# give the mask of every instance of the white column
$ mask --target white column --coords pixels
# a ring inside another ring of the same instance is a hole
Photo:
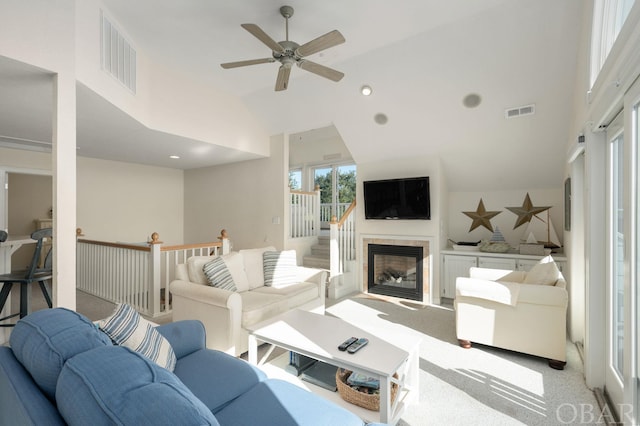
[[[76,83],[73,69],[56,74],[53,79],[54,94],[53,99],[52,165],[53,175],[53,222],[54,276],[52,293],[53,307],[64,307],[75,310],[76,306],[76,130]]]

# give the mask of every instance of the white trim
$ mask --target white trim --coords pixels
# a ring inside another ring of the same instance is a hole
[[[428,301],[423,301],[423,303],[427,303],[431,305],[440,303],[439,292],[440,285],[434,281],[434,258],[439,258],[439,250],[435,245],[436,238],[431,236],[405,235],[375,234],[359,234],[359,243],[357,247],[358,270],[357,274],[358,278],[357,283],[364,283],[363,270],[364,266],[363,251],[364,239],[371,239],[405,240],[410,241],[426,241],[429,245],[428,268],[429,274],[428,281],[430,286],[428,296]]]
[[[640,404],[638,392],[639,368],[640,340],[638,336],[638,325],[640,300],[638,292],[639,274],[637,259],[640,242],[639,228],[640,212],[638,204],[639,178],[639,150],[640,135],[638,135],[638,110],[634,111],[634,106],[640,106],[640,80],[630,88],[625,97],[624,114],[625,143],[628,147],[626,152],[628,173],[625,177],[625,182],[628,186],[627,196],[628,202],[628,219],[625,223],[626,227],[625,232],[629,235],[625,248],[625,268],[627,275],[625,282],[625,304],[624,308],[625,316],[625,345],[624,349],[625,359],[625,389],[624,402],[631,405],[631,419],[627,418],[621,419],[624,423],[637,424],[640,417]]]
[[[590,91],[590,102],[587,121],[591,123],[591,131],[597,131],[606,127],[609,123],[622,108],[624,95],[629,89],[638,76],[638,69],[640,69],[640,55],[636,54],[636,46],[640,45],[640,1],[636,1],[628,16],[626,21],[611,50]]]

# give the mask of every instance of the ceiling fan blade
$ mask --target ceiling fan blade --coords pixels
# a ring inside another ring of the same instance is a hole
[[[221,67],[225,69],[234,68],[252,65],[275,62],[275,58],[262,58],[264,59],[259,59],[240,61],[225,63],[221,64]]]
[[[345,42],[345,39],[341,33],[337,30],[334,30],[304,44],[297,48],[295,52],[298,56],[303,57],[311,55],[318,52],[329,48]]]
[[[255,24],[241,24],[242,27],[253,35],[273,51],[281,53],[284,53],[284,48],[280,44],[275,41],[268,35],[259,27]]]
[[[317,63],[306,60],[301,60],[298,62],[298,66],[303,69],[318,75],[336,82],[340,81],[344,77],[344,73],[328,67],[321,65]]]
[[[291,66],[287,65],[281,65],[276,80],[275,91],[280,91],[288,89],[288,84],[291,71]]]

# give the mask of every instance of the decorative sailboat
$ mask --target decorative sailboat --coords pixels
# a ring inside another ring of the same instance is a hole
[[[550,218],[550,209],[546,209],[546,220],[536,215],[535,214],[529,222],[524,234],[528,243],[532,234],[537,243],[544,244],[544,248],[558,248],[562,246]]]

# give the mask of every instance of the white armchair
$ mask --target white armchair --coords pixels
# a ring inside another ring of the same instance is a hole
[[[470,278],[458,277],[456,281],[456,296],[454,301],[457,339],[462,347],[469,348],[472,342],[501,348],[547,358],[551,367],[557,369],[563,369],[566,362],[566,320],[568,297],[565,280],[553,261],[536,265],[528,274],[522,271],[511,271],[477,268],[470,268]]]

